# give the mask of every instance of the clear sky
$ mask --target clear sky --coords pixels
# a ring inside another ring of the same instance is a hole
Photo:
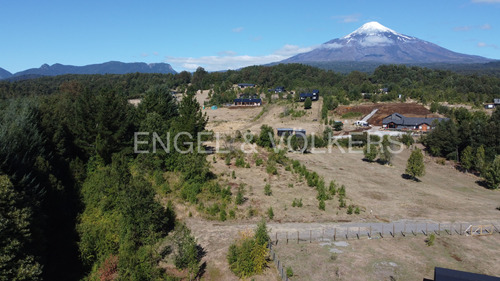
[[[180,0],[170,1],[87,0],[83,1],[63,0],[0,0],[0,67],[14,73],[25,69],[39,67],[44,63],[51,64],[58,63],[74,65],[82,65],[105,62],[113,60],[127,62],[168,62],[178,71],[194,71],[199,65],[210,71],[237,68],[244,66],[278,61],[301,52],[310,50],[319,44],[348,34],[367,22],[376,21],[398,32],[432,42],[453,51],[496,59],[500,59],[500,0],[475,0],[363,1],[359,0],[341,1],[332,0],[318,1],[279,0],[257,1]]]

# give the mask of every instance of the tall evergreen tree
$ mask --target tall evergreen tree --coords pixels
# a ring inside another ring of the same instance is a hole
[[[483,145],[481,145],[481,146],[477,148],[476,153],[474,159],[474,168],[481,173],[483,173],[484,168],[485,164],[485,150]]]
[[[495,159],[488,169],[486,171],[484,174],[484,177],[488,185],[491,189],[498,189],[500,186],[500,155],[496,155]]]
[[[310,109],[312,106],[312,102],[311,97],[310,99],[309,97],[305,99],[304,105],[304,109]]]
[[[421,150],[417,148],[417,149],[413,150],[407,162],[405,173],[415,180],[418,180],[417,176],[418,177],[423,176],[425,173],[425,167],[423,159],[423,155]]]
[[[460,160],[461,160],[461,165],[467,172],[473,167],[474,163],[474,159],[473,150],[471,146],[467,146],[462,152],[462,156]]]
[[[21,192],[15,190],[14,186],[6,175],[0,175],[0,270],[0,280],[10,280],[15,281],[28,280],[41,280],[42,267],[30,253],[31,227],[31,210],[27,207],[22,207],[24,198]]]

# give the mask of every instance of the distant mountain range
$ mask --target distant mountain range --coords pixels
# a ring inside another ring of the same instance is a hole
[[[139,72],[140,73],[160,73],[164,74],[169,73],[178,73],[167,63],[153,63],[149,64],[143,63],[126,63],[115,61],[112,61],[100,64],[94,64],[82,66],[74,66],[70,65],[54,64],[50,66],[46,63],[39,68],[34,68],[22,71],[12,74],[8,71],[0,68],[0,79],[12,79],[18,77],[29,77],[29,78],[41,76],[53,76],[67,74],[122,74]]]
[[[349,62],[356,63],[384,64],[441,64],[487,63],[495,60],[478,56],[462,54],[448,50],[437,45],[417,38],[399,33],[376,22],[370,22],[363,25],[353,32],[341,38],[331,40],[308,52],[302,53],[281,61],[281,63],[302,63],[314,65],[324,65],[330,63]]]

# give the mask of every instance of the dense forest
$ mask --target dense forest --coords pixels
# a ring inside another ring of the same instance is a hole
[[[199,269],[198,249],[190,231],[177,220],[171,204],[160,204],[156,195],[177,192],[184,201],[194,204],[205,214],[222,219],[231,205],[231,191],[218,185],[203,154],[194,153],[186,154],[177,153],[133,154],[134,132],[157,132],[165,142],[179,132],[188,132],[193,135],[205,130],[207,120],[195,98],[195,92],[200,89],[211,89],[211,104],[223,104],[236,95],[231,85],[245,82],[258,84],[259,88],[248,93],[269,93],[267,89],[282,86],[295,91],[319,89],[332,104],[336,102],[347,104],[364,99],[361,93],[377,93],[382,88],[388,88],[388,94],[372,95],[371,101],[397,100],[399,95],[425,103],[447,102],[477,105],[490,101],[500,93],[500,79],[496,77],[458,74],[450,71],[391,65],[379,67],[371,74],[354,71],[346,75],[305,65],[291,64],[271,66],[254,66],[235,71],[209,73],[200,67],[195,73],[182,72],[178,74],[66,75],[11,82],[0,82],[0,242],[0,280],[110,280],[118,275],[121,280],[166,280],[171,278],[156,265],[173,251],[175,267],[189,270],[191,277],[196,277]],[[455,159],[471,149],[476,154],[485,153],[484,162],[470,168],[485,169],[500,152],[500,113],[498,109],[492,116],[442,108],[436,105],[435,110],[451,117],[451,121],[441,124],[423,141],[433,155]],[[137,108],[129,104],[127,98],[141,97],[142,101]],[[180,103],[171,95],[171,91],[186,93]],[[172,236],[171,246],[159,246],[165,236]],[[161,173],[167,172],[176,180],[170,182]],[[203,196],[210,205],[205,205],[199,200]]]

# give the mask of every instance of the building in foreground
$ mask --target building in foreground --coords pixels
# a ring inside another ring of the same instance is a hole
[[[426,132],[432,130],[433,126],[438,122],[448,120],[448,118],[421,117],[407,117],[401,114],[397,113],[393,113],[383,119],[383,128],[388,129],[405,130],[409,130]]]

